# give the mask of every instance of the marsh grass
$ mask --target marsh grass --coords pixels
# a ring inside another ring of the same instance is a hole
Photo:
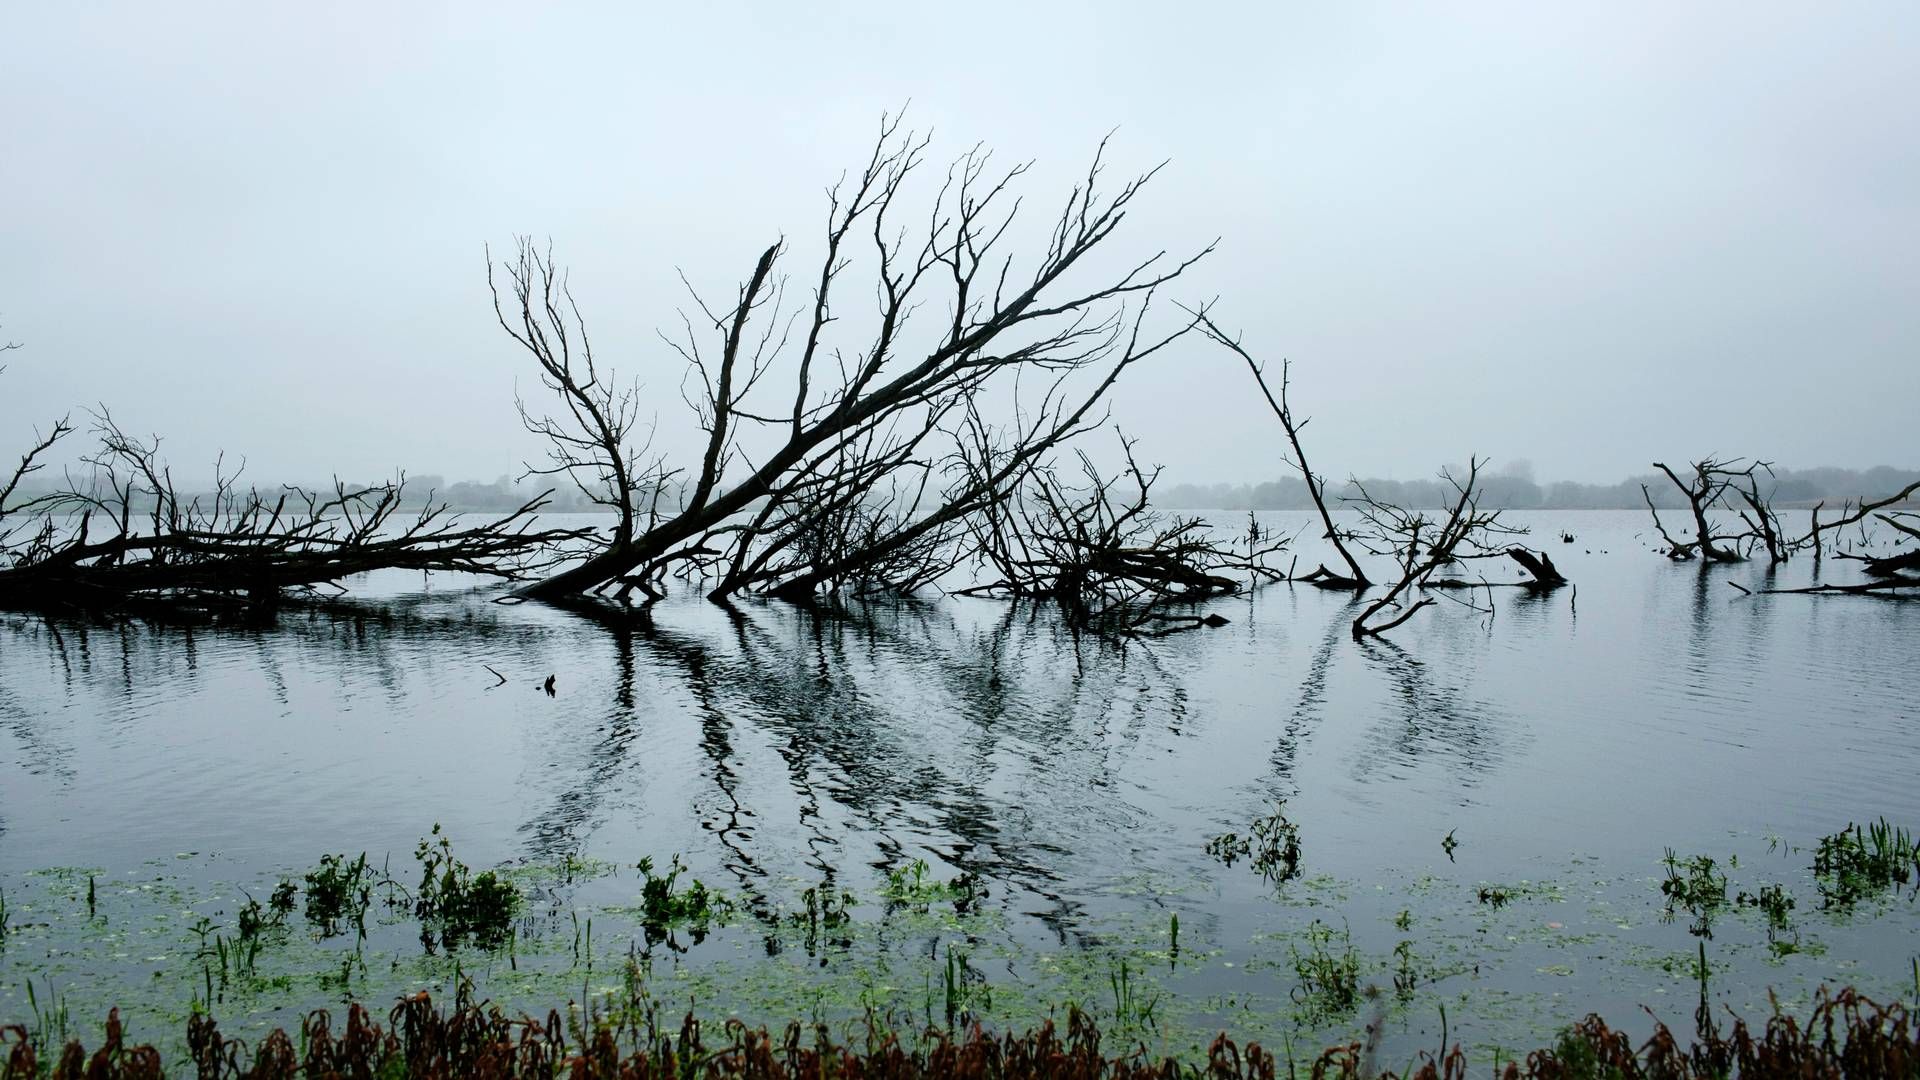
[[[1784,887],[1778,884],[1763,885],[1753,893],[1742,890],[1736,894],[1735,903],[1741,906],[1755,908],[1765,916],[1769,931],[1785,931],[1791,927],[1790,913],[1796,905],[1793,897],[1788,895]]]
[[[85,923],[86,872],[33,873],[8,893],[16,925],[9,988],[18,994],[22,976],[53,977],[83,1015],[99,1016],[111,1003],[144,1028],[172,1022],[191,992],[200,1014],[245,1009],[250,1040],[266,1033],[272,1013],[441,988],[460,960],[515,1010],[580,993],[584,1009],[607,1005],[624,957],[667,967],[653,987],[668,1015],[723,1008],[757,1022],[805,1014],[818,1023],[849,1024],[874,1008],[905,1033],[947,1014],[1019,1031],[1073,1003],[1097,1015],[1110,1032],[1134,1032],[1149,1045],[1194,1055],[1221,1025],[1274,1040],[1340,1038],[1376,1008],[1393,1017],[1432,1007],[1424,987],[1468,967],[1498,972],[1519,955],[1525,976],[1572,974],[1547,961],[1573,960],[1575,930],[1541,930],[1532,910],[1486,913],[1462,931],[1448,921],[1473,908],[1475,883],[1457,880],[1405,909],[1385,893],[1373,912],[1351,902],[1348,887],[1306,883],[1253,900],[1274,912],[1274,928],[1242,949],[1190,909],[1124,912],[1102,926],[1102,940],[1055,950],[1008,942],[999,908],[963,918],[932,898],[933,874],[897,867],[858,895],[860,918],[854,918],[855,894],[830,879],[785,900],[736,910],[738,927],[690,959],[643,948],[641,911],[627,905],[639,884],[607,882],[592,899],[553,892],[551,910],[524,917],[506,939],[510,951],[495,958],[425,953],[409,940],[415,928],[411,906],[369,920],[367,943],[311,940],[300,926],[284,939],[275,924],[275,894],[283,895],[281,927],[298,924],[298,890],[273,888],[276,878],[191,891],[145,876],[100,875],[100,922]],[[1820,962],[1823,926],[1850,933],[1863,919],[1809,916],[1807,954],[1781,973],[1783,995],[1811,991],[1813,978],[1864,980],[1885,972]],[[1468,1022],[1490,1022],[1506,1045],[1541,1042],[1567,1015],[1530,996],[1491,1020],[1465,1005]],[[40,942],[120,950],[133,962],[76,983],[72,963],[39,961]],[[1615,878],[1622,896],[1637,899],[1624,920],[1653,919],[1661,904],[1642,873]],[[664,874],[648,866],[676,907],[698,896],[678,858]],[[1508,881],[1516,905],[1563,899],[1554,882]],[[536,883],[568,875],[558,863],[516,866],[510,880]],[[1738,940],[1713,958],[1732,972],[1755,971]],[[1327,908],[1354,913],[1354,934],[1306,922],[1314,913],[1338,926]],[[1690,984],[1697,973],[1692,955],[1679,955],[1668,972]],[[140,903],[169,918],[160,934],[147,936]],[[24,1016],[27,1001],[0,994],[0,1011]],[[795,946],[804,932],[823,951],[802,961]],[[382,896],[380,863],[365,868],[375,902]],[[1230,987],[1216,999],[1192,992],[1201,980]],[[1737,922],[1757,938],[1763,907]],[[1905,995],[1906,970],[1894,989],[1875,981],[1873,993]],[[186,924],[197,914],[212,917],[203,939]],[[1156,878],[1137,895],[1174,896]],[[1362,930],[1390,925],[1401,932],[1382,939]],[[1175,947],[1181,952],[1177,979],[1165,973]],[[250,957],[241,944],[249,937],[268,944]],[[931,910],[888,902],[927,899]],[[1626,962],[1649,967],[1651,950]],[[1581,966],[1582,977],[1615,969]],[[1535,958],[1540,947],[1568,952]]]
[[[1852,824],[1838,833],[1821,839],[1816,850],[1813,873],[1825,907],[1850,908],[1867,896],[1906,886],[1920,869],[1920,848],[1905,828],[1893,826],[1882,818],[1864,827]]]
[[[823,944],[839,948],[849,948],[852,942],[843,931],[852,924],[851,909],[859,903],[853,892],[836,888],[828,881],[804,889],[801,894],[802,910],[788,915],[787,923],[802,930],[804,948],[809,956],[817,956]]]
[[[1128,961],[1123,956],[1114,965],[1108,977],[1113,999],[1113,1015],[1122,1030],[1135,1030],[1150,1029],[1156,1027],[1156,1013],[1161,997],[1160,992],[1143,990],[1134,978],[1134,973]]]
[[[1337,934],[1325,923],[1316,920],[1305,930],[1306,951],[1302,952],[1297,945],[1289,946],[1297,982],[1293,994],[1294,1001],[1304,1009],[1308,1017],[1316,1021],[1349,1013],[1357,1004],[1360,996],[1360,957],[1352,945],[1350,932],[1344,929]]]
[[[30,979],[24,984],[32,1017],[32,1027],[26,1034],[32,1046],[40,1048],[41,1052],[50,1052],[51,1048],[63,1046],[69,1042],[71,1017],[65,997],[55,990],[50,980],[45,983],[44,994],[35,990],[34,982]],[[11,1080],[13,1074],[10,1070],[6,1076]]]
[[[936,1015],[943,1017],[946,1030],[958,1030],[971,1024],[992,1009],[993,990],[984,973],[970,963],[967,952],[948,943],[943,967],[939,970],[941,1007],[938,1014],[934,1011],[933,972],[929,973],[924,1000],[924,1017],[928,1030],[937,1029]]]

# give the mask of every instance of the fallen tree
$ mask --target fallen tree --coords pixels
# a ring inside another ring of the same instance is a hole
[[[1282,459],[1302,475],[1330,543],[1348,571],[1344,574],[1321,565],[1294,580],[1325,589],[1365,592],[1375,584],[1353,551],[1394,560],[1394,571],[1384,594],[1367,605],[1350,625],[1355,640],[1379,636],[1399,626],[1435,601],[1431,596],[1408,602],[1413,593],[1431,589],[1492,587],[1497,583],[1436,577],[1442,569],[1468,559],[1509,558],[1530,575],[1525,581],[1500,583],[1544,592],[1568,583],[1547,554],[1513,544],[1508,538],[1526,534],[1499,521],[1499,511],[1480,510],[1478,484],[1481,459],[1471,458],[1464,479],[1443,471],[1441,477],[1456,493],[1444,518],[1439,519],[1372,497],[1356,480],[1349,483],[1361,493],[1353,503],[1361,519],[1358,528],[1341,529],[1335,524],[1325,496],[1325,482],[1307,464],[1300,434],[1309,421],[1296,417],[1289,401],[1290,366],[1283,362],[1278,393],[1266,379],[1264,367],[1244,348],[1237,337],[1222,331],[1204,311],[1192,311],[1202,333],[1244,362],[1286,435],[1291,452]]]
[[[1773,547],[1778,548],[1771,510],[1760,503],[1753,485],[1758,471],[1771,472],[1770,462],[1709,457],[1691,464],[1691,476],[1685,481],[1670,467],[1658,461],[1652,464],[1670,479],[1686,500],[1695,531],[1691,540],[1679,540],[1669,533],[1654,506],[1651,492],[1644,483],[1640,487],[1656,528],[1666,546],[1665,556],[1676,561],[1687,561],[1698,557],[1710,562],[1734,562],[1747,560],[1754,544],[1760,537],[1761,527],[1750,523],[1748,530],[1737,533],[1717,533],[1708,513],[1717,506],[1731,507],[1731,495],[1752,492],[1753,505]],[[1742,480],[1748,485],[1744,491],[1739,487]]]
[[[1157,332],[1146,325],[1154,293],[1212,250],[1173,260],[1163,251],[1096,272],[1095,264],[1156,168],[1102,193],[1103,143],[1084,179],[1067,194],[1038,254],[1022,269],[1007,251],[1019,204],[1012,193],[1027,165],[991,172],[991,154],[975,147],[951,163],[917,228],[905,226],[907,184],[921,168],[928,142],[888,118],[859,174],[831,190],[822,252],[807,301],[789,306],[778,270],[785,244],[764,248],[729,306],[717,308],[698,297],[676,349],[689,370],[687,401],[705,437],[698,463],[672,465],[638,434],[640,389],[599,366],[568,284],[552,257],[522,239],[513,260],[488,270],[499,324],[535,362],[555,411],[521,410],[526,427],[549,442],[550,459],[528,471],[568,476],[617,515],[616,525],[574,564],[521,588],[517,597],[548,599],[587,594],[657,599],[672,575],[700,582],[715,599],[750,591],[797,600],[832,592],[911,591],[959,561],[954,545],[976,534],[969,519],[1004,501],[1060,448],[1106,421],[1100,403],[1123,372],[1193,331],[1198,320],[1181,317]],[[840,339],[836,304],[856,257],[861,244],[875,302],[867,335]],[[991,393],[1012,399],[1011,424],[991,429],[979,419]],[[917,334],[916,314],[943,309],[944,320]]]
[[[1774,476],[1771,463],[1759,460],[1708,458],[1689,463],[1687,480],[1664,463],[1654,462],[1686,500],[1693,523],[1692,539],[1679,539],[1669,532],[1646,485],[1641,485],[1643,497],[1668,558],[1681,562],[1703,557],[1708,562],[1725,563],[1746,561],[1763,550],[1771,566],[1784,563],[1800,552],[1811,551],[1817,564],[1831,545],[1825,541],[1826,535],[1876,516],[1884,522],[1892,520],[1878,511],[1910,500],[1920,489],[1920,480],[1879,498],[1848,499],[1835,518],[1821,521],[1824,500],[1809,509],[1809,530],[1795,537],[1785,528],[1770,496],[1759,486],[1759,475]],[[1718,525],[1709,516],[1718,510],[1724,521]],[[1744,527],[1732,528],[1732,520]]]
[[[1920,546],[1913,543],[1920,538],[1920,514],[1908,511],[1875,514],[1876,518],[1895,534],[1894,549],[1888,554],[1871,556],[1847,552],[1836,552],[1836,557],[1859,563],[1868,580],[1850,583],[1825,582],[1800,588],[1768,588],[1761,592],[1780,594],[1840,594],[1909,597],[1920,595]],[[1908,487],[1900,496],[1870,503],[1862,499],[1861,506],[1885,506],[1913,492],[1916,487]]]
[[[58,487],[16,504],[11,501],[25,479],[44,468],[50,452],[76,429],[65,417],[37,436],[0,489],[0,607],[173,610],[276,602],[290,592],[312,592],[358,573],[387,569],[458,572],[512,578],[553,565],[555,545],[581,537],[582,530],[536,529],[535,516],[544,498],[535,498],[509,514],[477,524],[465,523],[431,500],[411,518],[400,516],[404,479],[360,487],[336,482],[331,492],[285,487],[273,493],[239,486],[238,477],[216,470],[214,490],[203,496],[182,495],[158,452],[159,440],[130,437],[103,408],[95,414],[96,448],[82,460],[84,471]]]
[[[1667,557],[1680,562],[1700,558],[1706,563],[1744,562],[1763,550],[1771,568],[1787,562],[1799,553],[1812,552],[1816,574],[1828,549],[1835,558],[1859,563],[1870,580],[1848,583],[1821,582],[1808,586],[1751,590],[1736,583],[1729,583],[1744,593],[1831,595],[1835,594],[1905,596],[1920,588],[1920,547],[1906,546],[1920,537],[1920,514],[1886,509],[1907,502],[1920,490],[1920,480],[1881,497],[1848,499],[1837,516],[1822,522],[1823,501],[1810,509],[1807,532],[1795,536],[1787,531],[1758,478],[1761,473],[1773,475],[1769,462],[1709,457],[1690,463],[1687,481],[1663,463],[1654,463],[1685,496],[1693,523],[1692,539],[1679,539],[1668,531],[1645,484],[1641,489]],[[1826,537],[1846,527],[1860,525],[1862,547],[1868,542],[1865,523],[1871,516],[1894,533],[1894,551],[1876,556],[1840,548]],[[1717,525],[1709,515],[1718,511],[1723,521]]]
[[[1265,535],[1252,523],[1243,553],[1200,518],[1163,515],[1150,509],[1150,493],[1160,470],[1142,468],[1134,458],[1132,442],[1121,437],[1125,468],[1119,476],[1106,477],[1086,453],[1078,453],[1079,477],[1077,482],[1052,465],[1035,470],[1031,479],[1003,503],[990,505],[970,519],[972,557],[979,583],[957,591],[963,595],[1037,599],[1054,602],[1071,624],[1119,634],[1156,636],[1225,622],[1219,615],[1200,615],[1176,610],[1285,576],[1265,560],[1288,546],[1286,538]]]

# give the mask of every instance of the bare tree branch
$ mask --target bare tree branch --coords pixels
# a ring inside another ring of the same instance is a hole
[[[975,146],[954,160],[933,196],[922,233],[899,223],[929,140],[888,116],[860,173],[829,190],[825,242],[808,303],[786,310],[779,269],[784,243],[764,248],[729,309],[717,311],[694,295],[699,317],[683,316],[687,337],[668,343],[688,366],[683,395],[707,435],[700,463],[679,505],[661,510],[658,494],[678,473],[659,461],[639,466],[629,442],[633,398],[608,391],[612,376],[596,370],[576,311],[548,299],[565,276],[522,243],[519,262],[507,268],[514,302],[495,301],[502,327],[535,358],[546,387],[563,407],[526,423],[550,443],[552,467],[621,512],[625,527],[580,562],[521,589],[519,595],[549,599],[594,592],[662,594],[668,575],[706,581],[717,598],[748,589],[800,600],[817,592],[899,590],[926,586],[961,557],[951,547],[974,533],[968,520],[1004,500],[1053,450],[1105,421],[1100,406],[1119,375],[1197,328],[1190,318],[1156,334],[1145,326],[1155,292],[1213,249],[1174,262],[1161,253],[1131,262],[1093,286],[1069,284],[1117,229],[1152,170],[1106,194],[1100,186],[1104,141],[1083,183],[1071,189],[1041,251],[1023,275],[1002,246],[1021,207],[1013,192],[1027,165],[994,170],[990,153]],[[869,236],[875,314],[869,338],[835,344],[834,292],[856,264],[852,243]],[[968,455],[968,421],[990,388],[1007,385],[1022,419],[989,466]],[[911,314],[934,303],[945,307],[947,320],[916,348]],[[775,370],[791,370],[793,383],[778,399],[760,403]],[[651,493],[655,511],[637,520],[638,493]]]

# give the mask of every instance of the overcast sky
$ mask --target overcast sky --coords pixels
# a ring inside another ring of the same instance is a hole
[[[1116,172],[1170,161],[1114,242],[1131,253],[1222,244],[1175,292],[1204,300],[1262,356],[1291,358],[1316,466],[1329,473],[1413,477],[1473,453],[1530,461],[1539,477],[1613,481],[1658,458],[1755,453],[1789,465],[1915,465],[1920,345],[1920,4],[1606,3],[1129,5],[1019,4],[6,4],[0,11],[0,338],[21,342],[0,379],[0,451],[13,455],[34,422],[101,400],[133,430],[162,432],[179,471],[191,474],[223,448],[262,480],[384,476],[396,468],[491,480],[529,455],[511,400],[532,378],[488,310],[483,251],[527,232],[552,239],[594,330],[601,359],[642,378],[670,434],[682,365],[654,334],[686,302],[676,272],[723,296],[779,235],[803,255],[819,233],[826,185],[864,157],[880,113],[910,100],[909,122],[934,129],[939,160],[984,140],[1005,160],[1036,159],[1027,205],[1049,209],[1109,129]],[[1231,357],[1195,342],[1136,371],[1114,400],[1115,414],[1177,480],[1260,480],[1277,474],[1275,426]]]

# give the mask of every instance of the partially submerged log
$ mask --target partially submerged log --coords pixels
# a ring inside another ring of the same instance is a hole
[[[1516,562],[1532,576],[1534,586],[1541,588],[1553,588],[1567,583],[1567,579],[1559,572],[1546,552],[1535,552],[1519,547],[1511,547],[1505,552],[1506,556]]]
[[[97,451],[85,460],[93,469],[84,479],[12,508],[4,500],[60,436],[41,440],[0,491],[0,527],[10,519],[20,524],[0,529],[0,606],[159,611],[275,603],[288,594],[332,586],[353,575],[387,569],[456,572],[512,579],[563,559],[562,545],[589,535],[589,529],[537,529],[536,518],[545,494],[503,516],[471,525],[429,499],[416,513],[402,514],[404,480],[361,487],[336,483],[330,494],[289,487],[274,493],[238,488],[236,477],[217,476],[213,493],[199,497],[181,495],[157,451],[158,441],[131,438],[103,411],[96,415]]]
[[[1920,590],[1920,577],[1906,576],[1897,576],[1874,581],[1848,584],[1828,583],[1807,587],[1759,590],[1765,594],[1788,595],[1876,595],[1891,596],[1904,595],[1910,590]]]

